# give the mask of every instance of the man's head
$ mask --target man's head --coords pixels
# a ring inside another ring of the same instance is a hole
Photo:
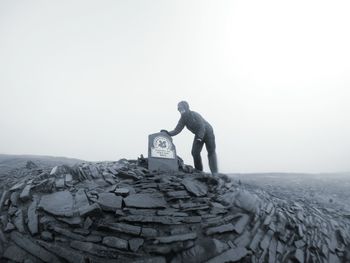
[[[189,112],[189,105],[186,101],[182,101],[178,103],[178,111],[182,114],[187,113],[185,112]]]

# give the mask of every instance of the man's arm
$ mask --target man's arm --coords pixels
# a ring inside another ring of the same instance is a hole
[[[181,132],[185,126],[185,124],[183,118],[181,117],[177,125],[174,130],[168,132],[168,135],[173,136],[175,136]]]

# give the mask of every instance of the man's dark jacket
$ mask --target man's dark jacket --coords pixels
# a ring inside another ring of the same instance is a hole
[[[189,108],[188,104],[184,103],[183,105],[186,111],[184,114],[182,114],[180,119],[177,125],[173,131],[169,131],[168,133],[170,136],[174,136],[181,132],[185,126],[193,133],[195,134],[195,139],[199,139],[203,140],[206,134],[214,132],[213,131],[213,129],[211,125],[198,113],[194,111],[190,111]]]

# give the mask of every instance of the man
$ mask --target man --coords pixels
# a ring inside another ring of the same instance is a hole
[[[186,101],[182,101],[178,103],[178,110],[181,114],[181,117],[177,125],[173,131],[161,130],[161,132],[166,132],[169,136],[174,136],[178,134],[182,131],[185,126],[195,135],[192,148],[192,154],[194,161],[194,165],[197,170],[203,171],[202,159],[200,154],[205,143],[208,154],[209,166],[212,174],[218,174],[217,159],[215,149],[216,147],[215,142],[215,138],[212,126],[198,113],[190,110],[189,105]]]

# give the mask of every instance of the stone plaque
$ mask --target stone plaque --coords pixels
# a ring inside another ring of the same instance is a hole
[[[148,159],[148,169],[152,171],[154,170],[165,171],[178,171],[178,164],[175,145],[174,145],[170,136],[165,133],[162,132],[149,135]]]

